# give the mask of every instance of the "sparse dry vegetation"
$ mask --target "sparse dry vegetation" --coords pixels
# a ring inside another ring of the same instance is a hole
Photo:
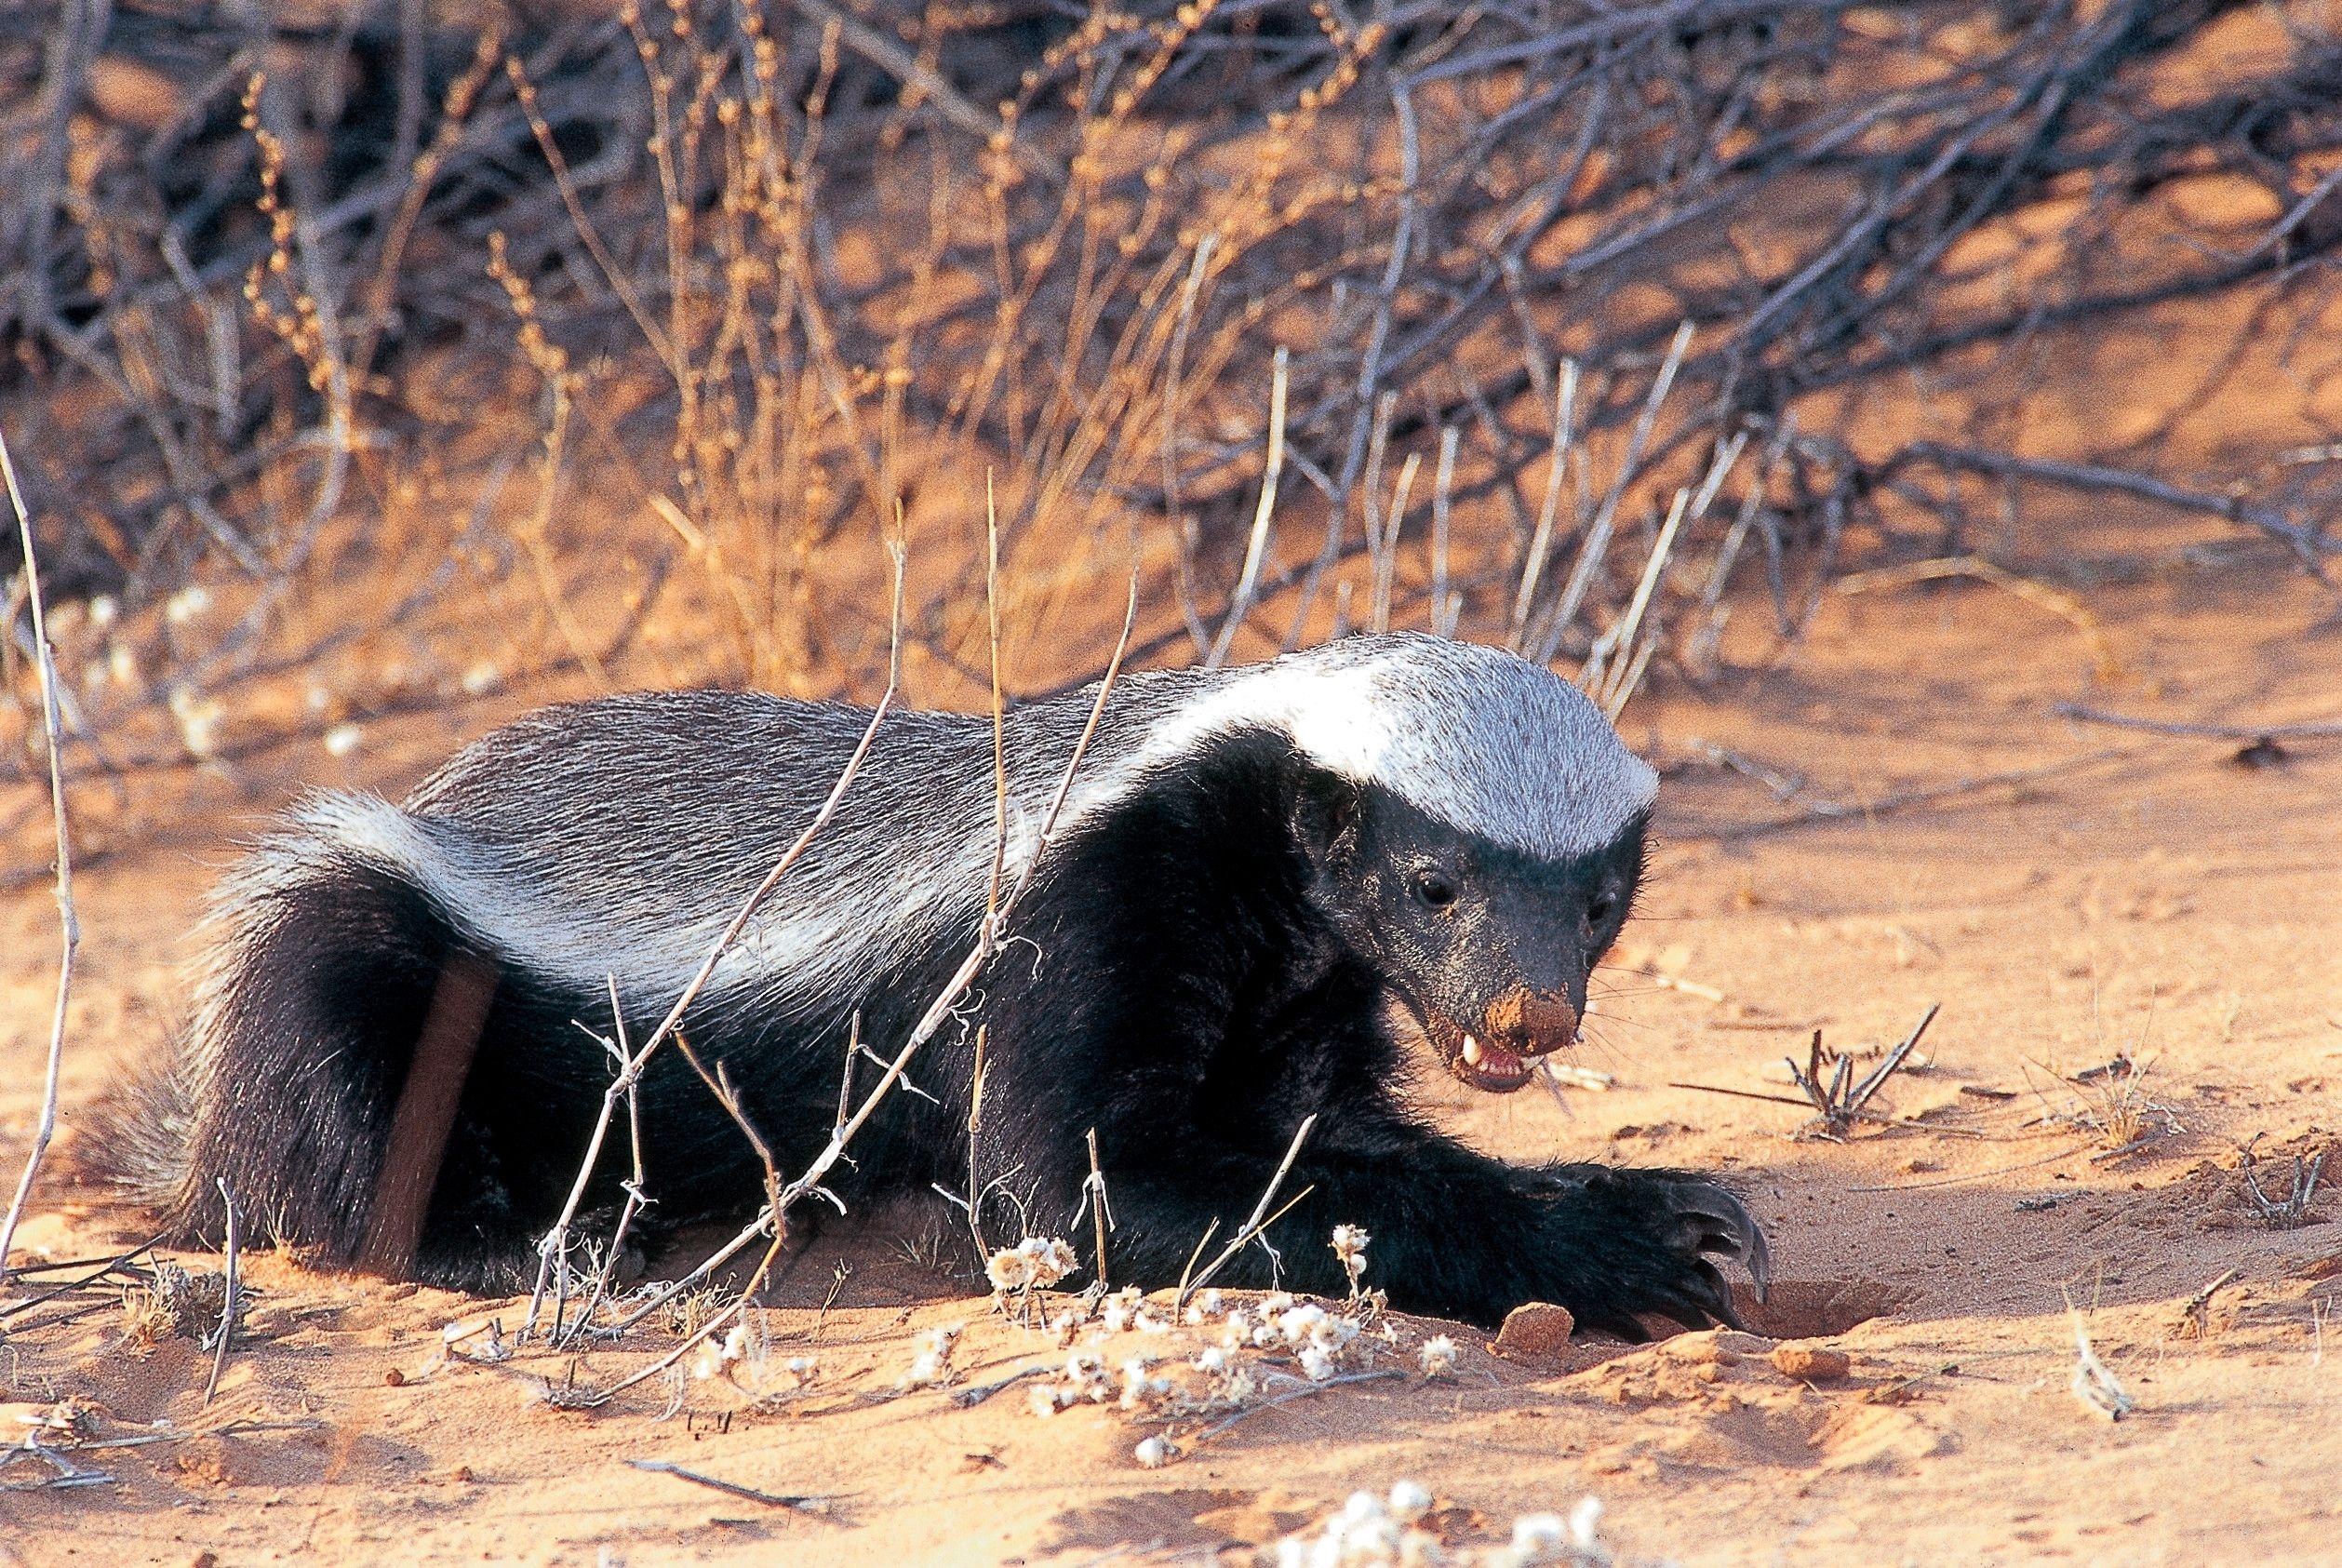
[[[1533,1357],[1385,1308],[1363,1231],[1335,1230],[1348,1301],[1211,1290],[1213,1269],[1278,1233],[1291,1153],[1244,1225],[1203,1237],[1180,1292],[1108,1291],[1112,1173],[1091,1141],[1093,1235],[1036,1236],[1009,1177],[970,1159],[957,1225],[812,1261],[789,1221],[957,1007],[1020,891],[998,868],[975,948],[908,1041],[852,1042],[832,1144],[791,1180],[714,1064],[692,1060],[763,1162],[767,1211],[739,1235],[645,1260],[636,1081],[697,992],[642,1040],[614,1027],[602,1119],[530,1297],[490,1304],[316,1278],[262,1253],[261,1293],[107,1234],[18,1267],[0,1304],[0,1489],[45,1508],[239,1485],[257,1444],[295,1487],[411,1486],[410,1438],[461,1515],[490,1461],[530,1474],[532,1521],[592,1515],[622,1459],[711,1552],[835,1551],[997,1468],[1019,1551],[1572,1564],[1747,1545],[1679,1515],[1684,1476],[1807,1550],[1789,1496],[1847,1471],[1936,1480],[1942,1453],[2027,1488],[2088,1484],[2126,1530],[2156,1515],[2120,1436],[2233,1399],[2281,1433],[2312,1427],[2331,1262],[2297,1255],[2322,1211],[2332,1043],[2303,974],[2224,928],[2218,1017],[2163,925],[2227,904],[2208,869],[2288,887],[2317,954],[2335,914],[2254,815],[2268,797],[2308,814],[2337,727],[2319,675],[2267,674],[2245,628],[2283,597],[2288,648],[2328,649],[2342,485],[2342,34],[2322,8],[2201,1],[1850,7],[1811,0],[1143,0],[1121,10],[1030,0],[661,0],[647,6],[28,1],[0,18],[0,426],[24,486],[23,545],[0,546],[0,890],[57,882],[65,970],[12,1065],[115,1025],[107,1071],[156,1030],[118,969],[74,1006],[73,868],[168,839],[175,817],[274,799],[318,769],[371,786],[443,746],[380,739],[422,716],[467,730],[513,704],[609,689],[701,682],[1001,711],[1131,664],[1239,663],[1372,626],[1503,643],[1572,675],[1613,717],[1679,702],[1716,741],[1649,730],[1674,789],[1723,800],[1666,847],[1738,901],[1668,909],[1720,953],[1700,985],[1663,962],[1588,1031],[1656,1016],[1730,1074],[1753,1027],[1806,1042],[1786,1094],[1667,1081],[1626,1035],[1600,1068],[1543,1063],[1567,1126],[1473,1125],[1514,1151],[1733,1166],[1803,1270],[1733,1331]],[[2196,1019],[2184,1042],[2067,1072],[2037,1013],[2096,1061],[2099,970]],[[1176,1468],[1173,1515],[1015,1514],[1042,1492]],[[2122,732],[2123,747],[1979,760],[2013,711]],[[2289,1159],[2175,1175],[2208,1132],[2298,1124]],[[2142,813],[2190,741],[2222,742],[2183,833]],[[1941,813],[1997,810],[2028,825],[2015,861],[1933,836]],[[2254,1530],[2316,1529],[2318,1500],[2237,1472]],[[1949,1531],[1983,1481],[1891,1521],[1948,1559],[1987,1549]],[[1910,997],[1944,996],[1958,1072],[1918,1079]],[[2180,577],[2230,608],[2184,659],[2161,648]],[[615,1214],[581,1201],[626,1139],[637,1178]],[[1990,1545],[2108,1549],[2027,1514]],[[562,1543],[612,1559],[649,1538],[604,1521]],[[2014,671],[2001,710],[1961,712],[1987,659]],[[989,1551],[957,1515],[917,1526],[943,1555]],[[2136,1336],[2180,1299],[2189,1360]],[[1932,894],[2017,866],[1924,931]],[[1880,942],[1928,984],[1874,997]],[[2133,838],[2225,862],[2135,868]],[[1840,857],[1775,841],[1810,829],[1867,836]],[[2268,692],[2323,692],[2299,721],[2256,717]],[[0,1251],[37,1184],[52,1087]],[[2058,1186],[2015,1202],[1985,1186],[2023,1171]],[[343,1556],[381,1549],[371,1525],[330,1526]],[[485,1444],[525,1400],[523,1456]],[[1439,1488],[1387,1482],[1399,1445]],[[2055,1292],[2095,1270],[2088,1319]],[[2116,713],[2173,697],[2201,718]],[[1614,1536],[1589,1493],[1631,1500]],[[2043,1479],[2045,1440],[2084,1481]],[[1924,1295],[1928,1321],[1868,1320]]]
[[[1414,7],[1198,3],[1075,16],[1031,5],[960,12],[677,4],[609,15],[294,8],[241,34],[186,7],[21,7],[0,32],[13,181],[0,234],[6,405],[64,596],[106,606],[65,629],[82,767],[214,755],[565,669],[591,682],[712,678],[815,691],[867,690],[883,657],[884,543],[901,515],[916,543],[909,635],[927,680],[980,682],[973,497],[995,476],[1015,628],[1078,637],[1027,681],[1055,685],[1103,662],[1084,594],[1142,561],[1150,582],[1142,658],[1246,657],[1386,616],[1571,659],[1615,703],[1651,668],[1710,677],[1734,569],[1762,570],[1779,635],[1793,636],[1835,570],[1866,558],[2008,553],[2044,487],[2212,513],[2317,563],[2329,431],[2209,476],[2158,470],[2152,429],[2049,458],[2011,446],[2037,373],[2103,332],[2213,297],[2247,313],[2208,377],[2326,374],[2316,335],[2335,220],[2337,45],[2307,15],[2259,26],[2242,67],[2221,70],[2243,14],[2226,5],[1862,11],[1809,4]],[[272,713],[264,677],[376,637],[405,650]],[[316,625],[299,601],[386,552],[406,564],[363,618]],[[1291,365],[1272,420],[1272,359]]]

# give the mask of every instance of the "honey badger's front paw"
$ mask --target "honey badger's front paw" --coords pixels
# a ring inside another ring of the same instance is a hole
[[[1714,1183],[1673,1171],[1572,1167],[1557,1173],[1565,1186],[1559,1225],[1581,1253],[1584,1270],[1571,1306],[1582,1323],[1639,1341],[1649,1336],[1639,1319],[1656,1314],[1698,1329],[1713,1322],[1740,1326],[1717,1261],[1739,1264],[1752,1277],[1760,1299],[1771,1275],[1770,1251],[1761,1228],[1736,1196]]]

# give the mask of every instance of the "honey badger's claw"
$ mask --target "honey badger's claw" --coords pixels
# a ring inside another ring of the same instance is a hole
[[[1687,1180],[1671,1187],[1669,1202],[1682,1229],[1684,1250],[1740,1264],[1749,1275],[1759,1302],[1765,1300],[1772,1273],[1769,1244],[1760,1225],[1733,1193],[1711,1184]]]

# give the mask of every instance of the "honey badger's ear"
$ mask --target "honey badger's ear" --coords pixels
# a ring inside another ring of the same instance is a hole
[[[1318,767],[1305,766],[1298,770],[1289,810],[1289,825],[1298,845],[1314,864],[1322,869],[1346,861],[1355,851],[1362,809],[1360,785]]]

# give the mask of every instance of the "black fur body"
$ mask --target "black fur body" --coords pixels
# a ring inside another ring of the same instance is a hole
[[[1117,1282],[1175,1283],[1209,1223],[1239,1224],[1305,1115],[1318,1119],[1284,1191],[1313,1190],[1276,1229],[1287,1287],[1337,1293],[1346,1284],[1324,1237],[1339,1222],[1372,1232],[1372,1276],[1399,1307],[1491,1323],[1527,1299],[1563,1303],[1587,1323],[1639,1336],[1638,1316],[1730,1320],[1728,1294],[1706,1252],[1764,1268],[1763,1237],[1728,1192],[1680,1172],[1500,1163],[1431,1131],[1407,1105],[1409,1036],[1425,1034],[1454,1073],[1483,1089],[1518,1088],[1531,1057],[1572,1040],[1588,971],[1616,934],[1639,878],[1649,778],[1573,690],[1509,656],[1415,637],[1359,638],[1249,671],[1129,675],[1115,690],[1064,817],[966,1010],[913,1062],[910,1078],[940,1104],[896,1092],[827,1184],[849,1204],[969,1182],[967,1113],[977,1022],[988,1039],[978,1173],[1024,1199],[1035,1232],[1069,1234],[1095,1127],[1117,1223],[1109,1261]],[[223,1175],[253,1229],[329,1264],[357,1257],[414,1044],[450,964],[475,964],[494,985],[425,1219],[416,1272],[451,1284],[508,1285],[561,1208],[610,1076],[611,981],[636,1041],[664,1014],[724,924],[810,820],[865,728],[866,710],[711,691],[621,696],[534,713],[462,752],[398,807],[361,795],[313,797],[226,881],[187,1039],[113,1134],[113,1159],[184,1235],[217,1239]],[[890,715],[836,813],[717,969],[683,1030],[710,1070],[719,1060],[787,1177],[830,1138],[850,1030],[890,1057],[972,945],[995,842],[990,723],[981,716]],[[754,1210],[761,1171],[739,1129],[677,1052],[658,1052],[640,1087],[649,1214],[666,1225]],[[1093,698],[1087,690],[1009,716],[1010,883],[1023,871]],[[596,1173],[596,1202],[613,1203],[627,1162],[615,1139]],[[1267,1284],[1269,1254],[1253,1246],[1221,1282]],[[1016,1214],[1002,1201],[983,1213],[995,1244],[1016,1240]],[[1441,703],[1475,709],[1462,728],[1438,717]]]

